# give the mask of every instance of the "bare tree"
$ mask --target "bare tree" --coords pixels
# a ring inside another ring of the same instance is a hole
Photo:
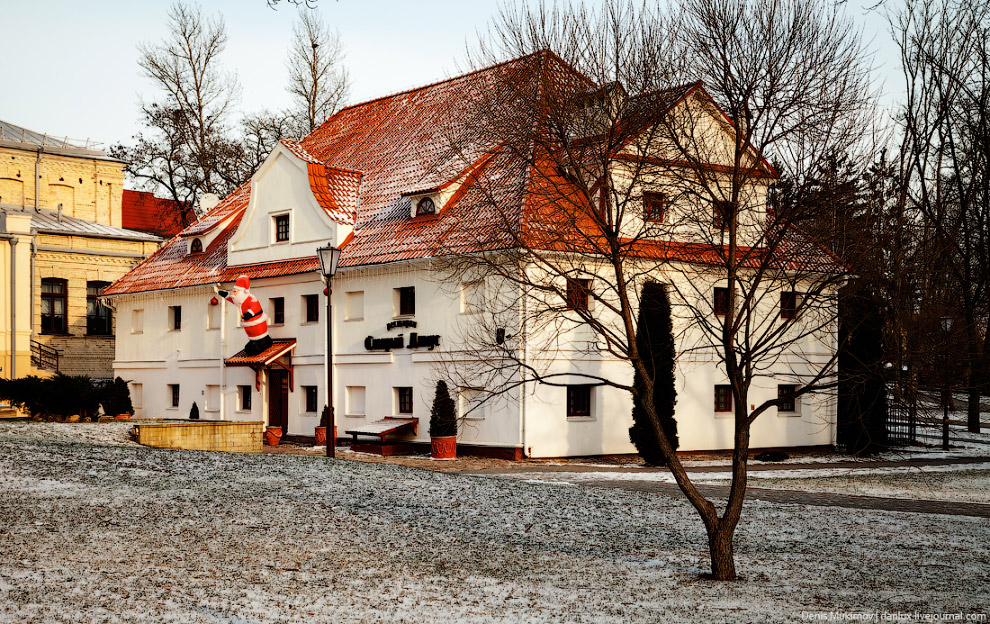
[[[346,70],[342,65],[343,53],[338,34],[330,30],[315,13],[300,10],[298,23],[294,26],[294,35],[287,64],[289,75],[288,91],[293,96],[295,104],[294,116],[298,135],[303,136],[308,134],[339,109],[348,96],[349,82]]]
[[[231,135],[228,123],[241,88],[235,77],[223,71],[219,60],[228,40],[222,18],[204,16],[199,8],[178,2],[170,7],[168,15],[169,38],[162,43],[141,45],[139,63],[145,74],[163,93],[159,99],[142,105],[142,114],[149,132],[139,134],[133,147],[116,146],[112,153],[128,162],[127,171],[146,188],[173,201],[185,224],[195,220],[194,208],[200,195],[209,192],[223,197],[242,182],[246,174],[241,142]]]
[[[926,251],[930,252],[928,279],[920,292],[932,328],[939,335],[937,320],[942,314],[956,319],[951,335],[938,341],[937,348],[943,352],[957,339],[965,345],[964,354],[969,430],[980,432],[980,394],[990,375],[990,334],[988,330],[990,286],[990,88],[990,3],[947,0],[911,0],[891,18],[900,49],[908,97],[900,118],[904,133],[905,189],[907,205],[919,214],[924,233]],[[942,366],[942,375],[953,374]]]
[[[446,131],[466,177],[472,184],[472,200],[487,204],[485,224],[467,232],[459,225],[437,246],[452,279],[483,284],[485,314],[461,328],[460,350],[453,349],[444,373],[462,386],[486,386],[492,399],[530,384],[564,385],[577,374],[589,383],[620,389],[639,398],[678,486],[699,513],[708,534],[713,577],[724,580],[736,578],[733,539],[745,496],[751,427],[759,415],[794,398],[830,391],[835,385],[836,291],[848,277],[848,268],[799,229],[816,209],[803,190],[837,154],[855,154],[868,123],[871,102],[858,34],[832,5],[816,0],[749,3],[733,0],[686,0],[668,15],[621,0],[609,0],[598,10],[579,5],[504,9],[489,36],[471,56],[476,66],[529,53],[529,57],[491,72],[493,82],[471,95],[475,105],[457,113]],[[732,482],[727,502],[715,504],[694,485],[665,436],[653,407],[652,378],[636,346],[637,295],[645,281],[664,282],[671,296],[681,368],[713,366],[730,387],[733,425]],[[787,383],[790,394],[749,404],[753,387]],[[788,197],[767,210],[768,196],[780,181],[789,183]],[[510,171],[522,182],[507,188]],[[568,367],[581,360],[600,364]]]

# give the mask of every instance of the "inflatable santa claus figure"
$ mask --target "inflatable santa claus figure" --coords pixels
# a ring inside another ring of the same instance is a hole
[[[249,341],[245,347],[246,354],[252,356],[261,353],[272,345],[272,340],[268,333],[267,317],[262,309],[259,300],[249,291],[249,277],[242,275],[237,278],[232,292],[216,289],[219,295],[239,308],[241,321],[241,325],[247,334]]]

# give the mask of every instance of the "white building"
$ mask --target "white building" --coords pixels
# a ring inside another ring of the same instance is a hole
[[[504,176],[510,168],[489,150],[467,168],[451,168],[440,128],[452,105],[503,65],[343,109],[299,144],[283,140],[249,182],[105,291],[117,314],[115,374],[129,380],[137,417],[187,417],[194,401],[205,419],[256,420],[283,426],[288,435],[312,436],[325,400],[326,301],[315,249],[328,244],[343,248],[339,271],[333,281],[333,401],[339,433],[389,416],[418,418],[421,426],[407,439],[426,443],[435,382],[462,357],[460,348],[487,299],[519,297],[495,281],[443,280],[437,270],[436,241],[450,234],[484,228],[492,216],[470,202],[475,175]],[[529,384],[487,399],[483,385],[454,387],[461,415],[458,444],[511,456],[555,457],[636,452],[629,440],[631,401],[628,392],[589,383],[583,372],[631,380],[632,368],[595,347],[595,338],[581,327],[565,332],[553,353],[533,345],[517,345],[527,358],[558,374],[565,385]],[[728,382],[713,360],[699,350],[680,357],[677,370],[677,415],[681,451],[732,448],[733,420],[718,387]],[[789,410],[772,410],[753,425],[752,448],[833,445],[835,421],[833,401],[803,397]],[[240,274],[251,277],[251,290],[267,312],[273,347],[254,361],[236,356],[246,342],[233,305],[211,305],[214,284],[231,284]],[[834,327],[825,327],[775,363],[782,375],[805,375],[835,354]],[[772,372],[750,392],[752,403],[777,396],[781,385]],[[690,346],[698,337],[682,326],[679,339]],[[513,190],[522,188],[522,175],[506,182]]]

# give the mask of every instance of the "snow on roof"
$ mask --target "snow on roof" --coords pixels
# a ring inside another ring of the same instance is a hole
[[[23,212],[31,215],[31,230],[40,233],[84,236],[92,238],[117,239],[152,242],[161,241],[160,237],[148,233],[122,228],[115,227],[66,215],[62,214],[58,211],[45,208],[23,210],[16,208],[0,207],[0,212]]]
[[[547,72],[566,89],[577,93],[597,87],[550,51],[544,51],[415,89],[344,108],[300,142],[282,141],[284,148],[307,164],[312,193],[331,219],[355,227],[340,260],[341,268],[384,263],[480,249],[507,249],[518,245],[518,236],[538,232],[544,217],[536,202],[525,201],[532,189],[532,171],[519,159],[494,145],[477,145],[471,154],[462,153],[463,145],[473,145],[469,124],[459,123],[479,98],[508,78],[536,70]],[[254,278],[302,272],[318,268],[314,257],[254,265],[254,273],[240,266],[235,270],[227,268],[227,242],[248,205],[251,184],[246,182],[201,219],[181,233],[181,237],[200,235],[222,225],[227,229],[203,254],[186,255],[184,246],[174,240],[110,287],[106,295],[224,281],[229,273],[245,273]],[[434,192],[465,179],[437,214],[412,217],[410,194]],[[672,88],[654,97],[671,105],[699,86],[695,83]],[[473,183],[484,175],[485,188]]]

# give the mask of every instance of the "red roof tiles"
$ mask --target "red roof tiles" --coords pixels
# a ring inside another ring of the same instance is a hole
[[[122,193],[122,227],[126,229],[148,232],[168,238],[175,235],[183,229],[182,220],[173,203],[167,200],[157,198],[152,193],[125,189]]]
[[[596,86],[550,52],[542,52],[433,84],[342,109],[301,142],[282,141],[284,147],[307,164],[311,189],[321,207],[335,221],[356,226],[340,260],[341,268],[428,257],[441,253],[515,247],[522,236],[540,237],[540,231],[558,231],[560,226],[532,198],[534,179],[554,176],[531,171],[507,150],[480,143],[463,120],[481,95],[501,85],[527,81],[534,75],[552,75],[549,88],[571,94]],[[226,281],[243,272],[254,279],[317,270],[316,257],[230,268],[226,267],[226,244],[249,201],[250,182],[244,184],[182,235],[202,234],[232,218],[227,228],[202,254],[187,255],[175,239],[110,287],[107,295]],[[433,192],[464,177],[465,181],[436,215],[411,218],[410,193]],[[663,93],[664,102],[678,101],[698,86],[688,85]],[[648,255],[659,253],[660,242],[639,245],[636,252]],[[472,154],[462,152],[467,144],[477,144]],[[487,184],[472,184],[483,176]]]

